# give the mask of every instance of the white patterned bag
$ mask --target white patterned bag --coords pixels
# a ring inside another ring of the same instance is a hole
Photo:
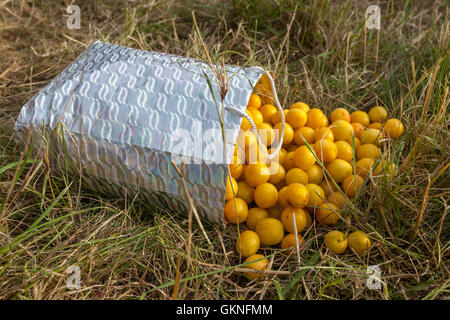
[[[15,125],[18,140],[24,142],[31,127],[35,149],[40,150],[45,139],[62,159],[67,161],[72,172],[82,174],[84,183],[98,192],[122,196],[127,192],[131,198],[137,194],[142,198],[164,209],[187,213],[188,203],[180,178],[171,162],[176,161],[185,179],[189,192],[193,199],[199,215],[213,222],[223,223],[227,169],[250,95],[259,79],[265,74],[270,78],[273,93],[277,97],[270,76],[260,67],[225,66],[229,81],[229,88],[222,103],[215,76],[208,64],[192,59],[168,54],[138,50],[97,41],[24,105]],[[224,145],[223,131],[226,136]]]

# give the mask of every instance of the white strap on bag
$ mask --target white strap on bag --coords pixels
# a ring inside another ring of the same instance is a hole
[[[275,104],[280,113],[282,126],[281,130],[281,134],[279,138],[278,143],[274,151],[270,154],[267,153],[260,138],[259,134],[256,134],[257,141],[259,146],[263,153],[266,158],[270,160],[274,159],[278,154],[282,146],[283,142],[285,127],[285,118],[283,110],[279,102],[274,82],[269,72],[265,72],[271,84],[272,90],[274,96]],[[225,106],[226,109],[230,111],[238,114],[246,118],[249,122],[254,130],[258,133],[257,128],[251,117],[247,113],[230,106]]]

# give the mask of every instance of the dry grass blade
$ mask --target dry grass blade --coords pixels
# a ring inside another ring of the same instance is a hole
[[[438,245],[442,231],[445,219],[446,218],[449,207],[446,202],[445,199],[442,199],[445,204],[444,209],[444,211],[441,218],[438,231],[434,246],[433,247],[433,251],[435,251]]]
[[[180,270],[181,262],[181,255],[178,256],[178,257],[176,269],[176,273],[175,282],[173,290],[173,295],[172,299],[176,301],[178,297],[179,283],[180,278],[181,274]]]
[[[426,187],[425,190],[421,207],[417,217],[413,232],[410,237],[408,241],[412,242],[416,236],[418,232],[419,227],[422,221],[426,206],[428,202],[429,196],[429,191],[431,183],[431,180],[429,174],[428,177],[428,182]]]

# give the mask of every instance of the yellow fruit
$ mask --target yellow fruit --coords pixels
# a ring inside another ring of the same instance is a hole
[[[314,108],[307,113],[307,119],[306,126],[315,129],[322,127],[326,127],[328,124],[328,120],[326,116],[320,109]]]
[[[267,269],[269,263],[267,259],[262,255],[258,254],[254,254],[246,259],[243,263],[250,263],[246,265],[244,265],[244,268],[253,269],[261,271],[263,271]],[[262,274],[263,273],[246,272],[245,271],[244,275],[251,280],[254,280],[260,278]]]
[[[380,149],[375,145],[373,144],[362,144],[356,151],[356,155],[359,160],[365,158],[371,158],[375,160],[379,158],[381,155]]]
[[[356,111],[351,113],[351,121],[352,123],[356,122],[359,123],[365,127],[368,127],[369,123],[370,125],[370,120],[369,116],[366,112],[362,111]]]
[[[365,129],[363,125],[357,122],[353,122],[355,123],[351,123],[352,126],[354,130],[354,136],[358,138],[359,139],[361,135],[364,131]]]
[[[344,140],[351,139],[351,137],[354,133],[354,129],[352,125],[348,122],[344,120],[338,120],[334,122],[333,122],[331,126],[330,127],[333,132],[335,140]]]
[[[243,117],[241,124],[241,127],[239,127],[243,130],[241,131],[245,131],[251,128],[252,127],[250,123],[247,119],[248,118]],[[249,109],[247,108],[245,111],[252,119],[253,115]]]
[[[369,250],[371,246],[371,242],[369,238],[364,232],[360,231],[355,231],[349,235],[347,239],[348,245],[348,247],[355,251],[358,255],[362,256],[368,253]]]
[[[330,193],[327,199],[327,202],[330,203],[334,204],[337,208],[342,209],[346,207],[347,205],[347,201],[345,197],[339,192],[335,191],[337,192],[334,192]]]
[[[264,183],[257,186],[254,193],[254,200],[258,207],[265,209],[273,206],[277,203],[278,199],[278,192],[276,188],[273,184],[269,183]]]
[[[306,220],[305,229],[309,229],[311,227],[312,223],[312,218],[309,212],[305,210],[304,211],[306,218]]]
[[[307,170],[311,168],[315,163],[315,158],[313,154],[308,148],[308,147],[304,145],[299,147],[298,147],[294,154],[293,159],[295,167],[299,168],[306,171]]]
[[[230,222],[235,224],[244,222],[247,218],[248,214],[248,208],[247,203],[243,200],[239,198],[234,198],[232,199],[227,201],[224,208],[224,212],[226,219]]]
[[[380,106],[375,106],[370,109],[368,114],[371,122],[380,122],[384,121],[387,117],[388,115],[387,111],[384,107]]]
[[[337,159],[341,159],[346,161],[348,162],[352,162],[353,156],[353,151],[352,146],[347,142],[342,140],[340,141],[335,142],[336,145],[338,150]]]
[[[229,164],[229,168],[231,176],[235,179],[237,179],[240,177],[244,170],[244,165],[240,159],[236,156],[232,156],[231,163]]]
[[[323,178],[323,171],[321,167],[318,165],[316,164],[306,171],[308,178],[307,183],[311,183],[319,185],[321,182]]]
[[[340,183],[344,181],[345,178],[352,174],[352,166],[347,162],[341,159],[337,159],[327,164],[327,169],[331,177],[336,183]]]
[[[286,181],[286,185],[289,185],[293,183],[300,183],[304,185],[306,185],[308,182],[308,176],[304,170],[297,168],[292,168],[287,172],[285,180]]]
[[[264,122],[257,126],[259,137],[260,135],[261,140],[264,145],[269,146],[275,141],[276,135],[275,137],[275,132],[272,127],[272,125],[266,122]]]
[[[286,122],[296,129],[305,126],[305,125],[307,121],[307,114],[303,109],[297,108],[295,109],[290,109],[286,115]]]
[[[327,233],[324,239],[325,246],[332,252],[336,254],[342,254],[347,248],[347,239],[344,239],[344,235],[341,231],[334,230]]]
[[[373,161],[372,169],[372,173],[375,177],[376,176],[380,174],[381,174],[384,168],[384,161],[382,160],[378,161]]]
[[[237,157],[241,162],[245,159],[244,152],[238,145],[239,144],[236,144],[234,149],[233,156]]]
[[[384,128],[385,135],[390,138],[395,140],[399,138],[402,134],[404,130],[404,127],[401,121],[397,119],[389,119],[385,124],[383,130]]]
[[[245,179],[248,185],[255,187],[263,183],[266,183],[270,178],[270,171],[269,169],[264,163],[260,162],[255,162],[257,163],[250,164],[246,166],[244,173]]]
[[[373,166],[375,162],[373,159],[369,158],[363,158],[356,162],[356,173],[363,178],[365,178],[369,173],[372,169]]]
[[[275,245],[281,242],[283,238],[284,234],[283,225],[279,220],[272,218],[267,218],[260,221],[256,226],[255,232],[259,235],[261,243],[268,246]]]
[[[298,102],[293,104],[292,104],[289,109],[301,109],[307,113],[310,109],[310,108],[306,103],[302,102]]]
[[[238,191],[236,195],[236,197],[243,199],[247,204],[249,204],[253,202],[254,198],[254,188],[250,186],[244,181],[239,181],[238,184]]]
[[[283,166],[284,166],[286,172],[287,170],[287,173],[290,169],[294,167],[294,156],[295,152],[293,151],[291,151],[287,153],[285,159]]]
[[[303,237],[299,234],[296,235],[295,233],[288,233],[283,239],[281,243],[281,249],[284,249],[296,247],[296,236],[297,236],[299,248],[303,243]],[[292,249],[291,250],[287,250],[283,252],[286,254],[289,254],[294,250]]]
[[[272,218],[279,219],[281,218],[281,214],[283,210],[282,207],[278,206],[275,206],[268,209],[267,208],[268,216],[268,217]]]
[[[253,107],[249,107],[251,108],[247,108],[247,111],[249,111],[251,115],[251,117],[256,126],[260,124],[264,121],[262,113],[257,109]]]
[[[362,144],[373,144],[377,146],[379,146],[380,140],[382,138],[382,134],[380,130],[376,129],[373,129],[369,128],[362,133],[361,136],[360,140]]]
[[[248,212],[248,217],[247,215],[246,223],[249,229],[254,230],[255,230],[257,223],[262,220],[269,217],[268,212],[265,210],[261,208],[255,207],[256,208],[251,208]]]
[[[276,111],[278,112],[274,114],[272,118],[272,124],[274,124],[274,125],[281,122],[282,118],[281,120],[281,115],[279,111]],[[286,119],[286,114],[287,114],[289,110],[285,109],[283,109],[283,112]]]
[[[340,212],[336,205],[335,205],[331,203],[322,203],[316,213],[316,217],[319,222],[320,223],[324,225],[335,225],[339,220],[341,216]]]
[[[349,145],[353,147],[354,145],[354,150],[356,150],[360,147],[361,143],[359,139],[356,137],[352,137],[346,140],[345,141],[350,144]]]
[[[280,206],[284,208],[289,206],[288,199],[287,186],[284,187],[279,190],[278,204],[279,202]]]
[[[271,98],[272,92],[272,87],[271,82],[269,79],[268,74],[264,73],[255,85],[253,92],[258,94],[262,97],[261,98],[263,104],[270,103],[272,103],[272,96]],[[270,75],[273,76],[273,73],[270,72]]]
[[[280,163],[275,162],[271,162],[268,166],[268,167],[270,171],[270,177],[269,182],[274,185],[276,185],[284,181],[286,174],[284,167],[279,164]]]
[[[229,200],[231,199],[237,194],[238,190],[238,185],[235,179],[233,178],[231,178],[231,184],[230,181],[230,177],[227,178],[226,192],[225,196],[225,200]]]
[[[290,124],[286,123],[285,124],[285,128],[283,140],[283,146],[287,146],[288,145],[293,141],[294,135],[294,131]],[[282,123],[277,123],[274,127],[275,132],[275,136],[278,142],[280,138],[282,131]]]
[[[329,196],[331,193],[336,191],[336,189],[331,181],[327,181],[325,178],[319,185],[324,191],[326,196]]]
[[[326,139],[330,140],[330,141],[334,142],[334,136],[333,132],[330,127],[322,127],[317,129],[316,128],[315,133],[314,140],[316,143],[321,140]]]
[[[347,194],[347,196],[351,198],[355,197],[358,192],[364,181],[363,178],[358,175],[350,175],[343,181],[342,186],[343,191]]]
[[[259,95],[255,94],[252,93],[248,102],[247,107],[251,108],[252,107],[258,109],[260,108],[262,103],[261,99]]]
[[[371,123],[368,127],[368,128],[375,129],[382,131],[382,127],[383,128],[381,123],[379,122],[375,122]]]
[[[257,252],[260,246],[260,241],[259,237],[254,231],[248,230],[241,233],[236,243],[236,252],[245,257],[247,257],[253,255]]]
[[[336,108],[331,114],[331,121],[332,123],[338,120],[343,120],[347,122],[350,122],[351,118],[350,114],[346,109],[342,108]]]
[[[331,141],[326,139],[327,140],[321,140],[315,143],[314,146],[314,150],[318,158],[323,162],[327,163],[332,161],[335,160],[338,154],[338,149],[335,143]]]
[[[294,214],[295,216],[295,223],[297,231],[297,233],[299,233],[304,230],[304,229],[306,225],[306,216],[304,210],[300,208],[296,208],[296,209],[290,207],[286,207],[283,211],[281,215],[281,221],[283,225],[287,232],[291,233],[295,233],[294,218]]]
[[[308,208],[314,208],[320,206],[324,201],[326,197],[325,194],[324,190],[319,186],[315,184],[307,184],[306,187],[309,193]]]
[[[301,208],[308,204],[309,198],[309,193],[305,186],[303,184],[297,183],[293,183],[287,186],[286,195],[289,205],[290,205],[295,208]]]
[[[281,165],[283,166],[287,153],[286,149],[282,148],[281,148],[278,153],[276,157],[271,160],[273,162],[277,162]],[[272,148],[268,150],[268,153],[271,154],[275,150]]]
[[[309,127],[302,127],[294,130],[294,142],[296,145],[301,146],[305,144],[303,140],[304,138],[308,143],[309,144],[313,144],[315,141],[315,130]]]
[[[286,149],[282,148],[279,150],[278,157],[278,161],[280,165],[284,166],[284,162],[287,155],[287,153]]]
[[[264,104],[266,105],[262,105],[259,110],[261,113],[263,117],[263,122],[270,123],[272,123],[272,119],[274,115],[278,112],[278,109],[274,106],[270,104]]]
[[[280,170],[281,166],[282,167],[278,162],[272,161],[265,165],[269,168],[269,169],[270,176],[276,175]]]
[[[257,144],[257,139],[253,132],[249,131],[244,131],[240,130],[238,134],[237,140],[237,144],[240,149],[243,150],[247,151],[250,147]]]

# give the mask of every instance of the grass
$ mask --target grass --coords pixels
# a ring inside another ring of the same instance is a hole
[[[449,191],[448,79],[449,31],[448,7],[444,1],[377,1],[381,8],[381,30],[364,29],[364,14],[369,2],[312,0],[246,1],[81,1],[81,30],[66,29],[68,1],[8,0],[0,4],[0,299],[212,299],[447,299],[450,292],[450,232],[447,212]],[[260,64],[273,71],[281,102],[285,106],[300,100],[329,112],[337,107],[366,110],[377,104],[384,105],[392,116],[401,119],[406,129],[402,138],[388,146],[387,160],[396,163],[400,170],[394,175],[366,181],[367,187],[358,197],[348,213],[353,225],[339,224],[340,231],[351,231],[357,228],[369,233],[374,244],[369,255],[361,259],[350,253],[340,256],[329,253],[322,244],[326,229],[317,225],[307,232],[299,263],[275,249],[265,249],[274,270],[290,271],[289,275],[275,274],[260,282],[248,282],[235,268],[243,263],[234,251],[236,228],[221,229],[208,223],[205,227],[212,244],[208,245],[194,221],[192,244],[187,252],[188,222],[184,214],[167,212],[137,199],[106,197],[80,186],[79,180],[67,174],[57,175],[50,171],[48,162],[34,158],[12,140],[14,123],[22,105],[53,78],[93,41],[100,39],[136,48],[173,53],[203,59],[207,57],[193,23],[193,10],[202,37],[213,60],[237,65]],[[383,284],[382,290],[367,290],[363,274],[368,265],[380,265]],[[77,264],[81,270],[81,290],[66,289],[67,267]]]

